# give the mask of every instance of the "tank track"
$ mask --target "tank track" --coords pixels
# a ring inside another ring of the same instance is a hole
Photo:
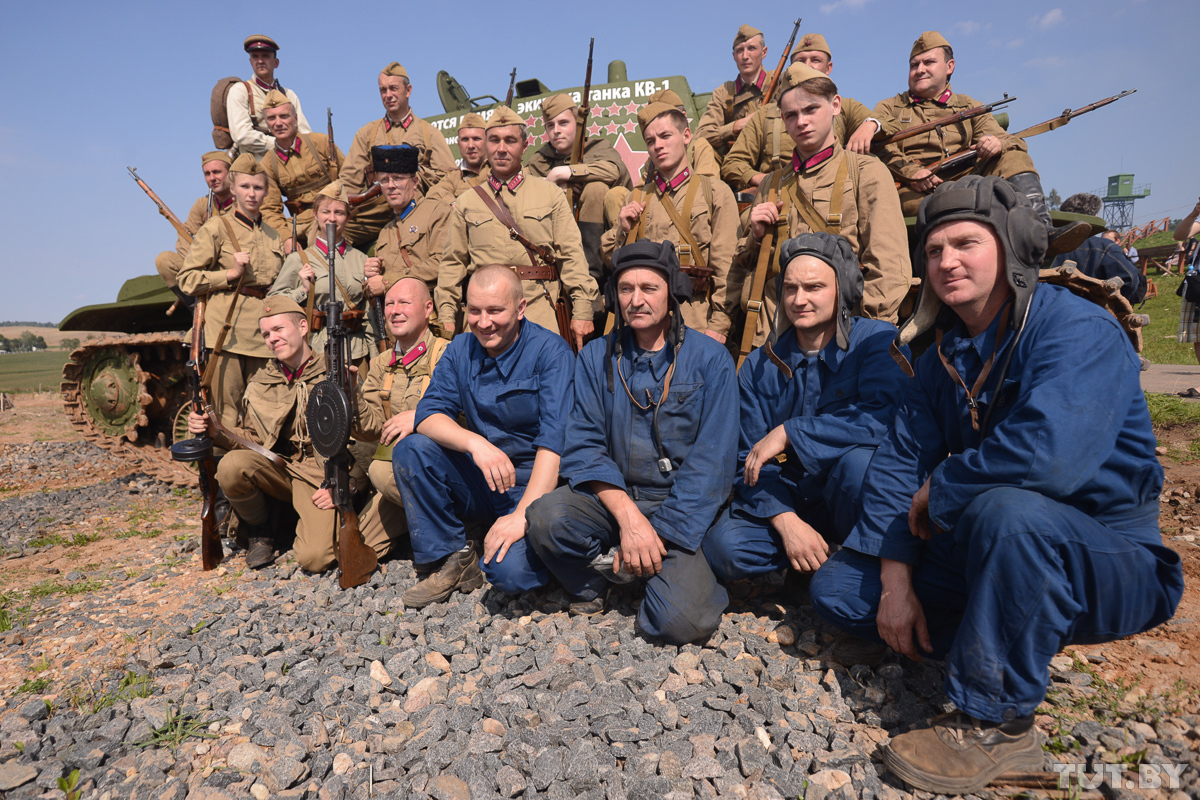
[[[186,348],[179,332],[129,335],[115,335],[91,341],[74,350],[63,370],[61,393],[67,418],[84,439],[118,456],[133,469],[174,485],[190,485],[196,482],[195,473],[171,458],[172,427],[179,410],[189,400],[185,376]],[[125,357],[125,368],[136,374],[136,409],[131,410],[129,422],[120,433],[105,431],[90,412],[84,396],[88,364],[95,358],[102,358],[106,350],[115,351]]]

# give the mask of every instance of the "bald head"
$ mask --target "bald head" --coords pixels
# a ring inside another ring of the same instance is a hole
[[[506,289],[511,298],[514,306],[523,299],[523,288],[520,279],[512,268],[502,265],[494,264],[482,267],[472,275],[468,289],[468,295],[477,287],[482,291],[490,291],[498,289]]]
[[[433,311],[433,304],[429,290],[423,281],[411,277],[400,279],[387,290],[384,302],[384,314],[391,336],[405,349],[412,345],[424,334]]]
[[[385,301],[405,296],[411,299],[411,301],[420,304],[433,301],[425,281],[412,277],[405,277],[395,282],[388,290],[385,296]]]

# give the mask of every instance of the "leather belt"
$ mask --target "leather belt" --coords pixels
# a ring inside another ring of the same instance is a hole
[[[528,280],[543,281],[554,280],[556,276],[555,272],[552,268],[541,265],[536,266],[524,265],[507,264],[507,266],[515,270],[518,276],[522,280]]]
[[[238,294],[258,299],[265,299],[267,290],[262,288],[248,287],[242,287],[238,290]]]

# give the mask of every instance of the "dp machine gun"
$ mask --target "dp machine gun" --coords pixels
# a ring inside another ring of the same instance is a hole
[[[330,492],[336,510],[335,525],[338,552],[339,584],[343,589],[361,585],[367,581],[377,565],[377,554],[364,542],[353,500],[350,479],[352,459],[348,447],[353,422],[357,415],[357,381],[350,369],[350,355],[349,348],[351,333],[342,320],[343,302],[337,298],[338,287],[334,275],[336,248],[331,246],[329,252],[330,291],[325,305],[327,338],[326,351],[328,378],[312,389],[306,411],[308,428],[316,451],[325,458],[325,478],[321,487]],[[326,242],[336,242],[336,226],[331,223],[326,226]]]

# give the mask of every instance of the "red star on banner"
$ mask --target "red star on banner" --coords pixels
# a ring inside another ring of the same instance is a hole
[[[611,117],[617,115],[620,111],[621,107],[614,103],[606,108],[604,109],[607,115]]]
[[[621,127],[615,122],[610,122],[605,128],[606,132],[610,135],[615,135]]]
[[[631,175],[638,175],[648,156],[648,151],[634,151],[630,146],[623,133],[617,138],[614,148],[621,157]]]
[[[538,118],[532,116],[524,120],[527,127],[532,128],[536,123]]]
[[[638,103],[632,102],[627,105],[623,107],[623,113],[632,115],[641,107]]]
[[[633,120],[628,120],[623,124],[623,128],[625,133],[633,133],[638,127],[637,123]]]
[[[587,132],[589,136],[598,136],[601,132],[601,126],[595,123],[593,123],[588,127]]]

